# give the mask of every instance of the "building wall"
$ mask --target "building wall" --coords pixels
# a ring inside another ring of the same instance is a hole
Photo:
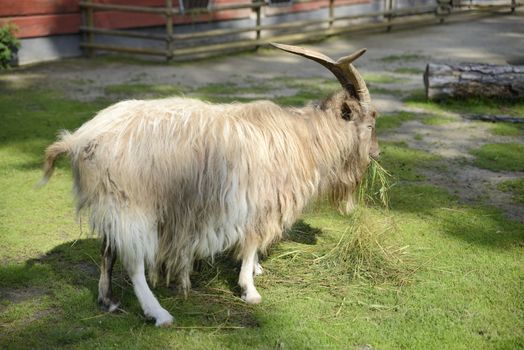
[[[0,0],[0,25],[10,22],[20,28],[16,34],[22,41],[18,59],[19,64],[24,64],[67,57],[74,57],[83,54],[79,48],[82,19],[78,0],[39,0],[35,1],[15,0]],[[240,9],[196,16],[180,15],[174,16],[175,32],[187,32],[222,27],[240,27],[253,25],[254,17],[251,9]],[[159,27],[165,24],[165,16],[127,12],[104,11],[94,11],[94,26],[113,29],[146,28]],[[329,0],[312,0],[307,3],[299,3],[289,7],[263,8],[263,24],[294,20],[326,18],[328,13]],[[375,11],[383,7],[385,0],[335,0],[336,12],[337,16]],[[145,6],[165,6],[165,0],[92,0],[97,3]],[[102,42],[109,43],[122,42],[140,47],[151,44],[144,40],[97,36]],[[210,0],[217,5],[223,5],[249,3],[253,0]],[[408,0],[420,3],[429,0]],[[178,7],[178,1],[174,0],[174,6]]]

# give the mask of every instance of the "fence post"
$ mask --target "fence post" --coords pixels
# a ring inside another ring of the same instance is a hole
[[[166,0],[166,14],[165,12],[166,20],[166,60],[168,61],[172,60],[173,56],[173,4],[172,0]]]
[[[259,27],[261,26],[261,10],[262,6],[259,4],[256,9],[256,24],[257,28],[256,33],[256,39],[257,41],[260,40],[261,36],[261,31]]]
[[[387,15],[387,19],[389,23],[391,23],[393,18],[393,13],[392,13],[394,5],[394,0],[386,0],[387,2],[387,11],[389,11],[389,14]],[[391,31],[392,27],[393,26],[389,25],[386,30],[387,32]]]
[[[92,7],[86,7],[84,10],[84,20],[88,28],[88,29],[92,29],[94,26],[94,11]],[[92,31],[88,30],[84,37],[88,45],[92,45],[94,42],[94,34]],[[92,58],[94,55],[94,50],[92,47],[88,47],[84,49],[87,56],[87,57]],[[88,5],[92,4],[92,0],[85,0]]]
[[[329,28],[331,29],[333,27],[334,21],[334,1],[336,0],[329,0]]]

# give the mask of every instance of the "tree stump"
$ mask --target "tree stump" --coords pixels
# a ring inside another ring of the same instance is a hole
[[[424,74],[424,81],[427,99],[440,99],[452,97],[459,97],[459,98],[476,96],[493,98],[494,97],[514,99],[517,98],[524,98],[524,66],[504,65],[497,65],[470,63],[452,64],[443,64],[429,63]]]

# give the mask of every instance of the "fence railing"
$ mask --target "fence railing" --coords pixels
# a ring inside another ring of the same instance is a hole
[[[336,0],[328,0],[328,17],[321,19],[298,20],[276,23],[262,24],[262,9],[268,5],[266,1],[255,0],[251,3],[210,6],[203,9],[189,9],[182,13],[180,9],[173,6],[173,0],[165,0],[165,7],[152,7],[102,3],[97,3],[92,0],[80,1],[83,17],[83,24],[80,29],[83,34],[83,39],[80,45],[90,57],[97,51],[111,51],[147,55],[163,56],[168,60],[193,56],[208,56],[222,51],[241,50],[258,47],[272,41],[285,42],[296,42],[320,39],[324,37],[356,31],[379,29],[391,30],[392,26],[403,26],[416,25],[433,21],[442,21],[449,16],[468,13],[507,10],[514,12],[516,8],[523,5],[514,0],[489,4],[475,4],[453,0],[437,0],[434,5],[403,8],[397,8],[395,0],[384,0],[383,10],[355,15],[336,16]],[[177,33],[174,24],[174,16],[212,14],[224,11],[247,9],[254,12],[254,17],[249,25],[242,27],[223,28]],[[138,30],[120,30],[96,27],[94,23],[94,12],[106,10],[161,15],[165,17],[165,32]],[[134,38],[155,42],[164,42],[163,46],[147,47],[128,46],[97,42],[97,35]],[[372,19],[365,23],[350,23],[361,19]],[[307,3],[311,0],[295,0],[294,3]]]

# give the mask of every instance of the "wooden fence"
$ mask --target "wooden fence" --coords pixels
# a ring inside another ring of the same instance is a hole
[[[85,49],[87,55],[91,56],[97,51],[111,51],[147,55],[163,56],[168,60],[198,56],[209,56],[223,51],[242,50],[259,47],[272,41],[285,42],[297,42],[314,40],[329,36],[355,31],[384,29],[389,30],[394,26],[410,26],[436,21],[443,22],[447,17],[460,14],[507,10],[514,12],[517,7],[523,6],[514,0],[481,5],[453,0],[437,0],[434,5],[403,8],[397,8],[395,0],[384,0],[384,10],[349,16],[336,16],[335,0],[329,0],[328,17],[323,19],[289,21],[273,24],[262,24],[262,9],[269,5],[266,1],[258,0],[248,3],[218,5],[197,9],[188,9],[182,13],[180,8],[173,6],[173,0],[165,0],[165,7],[152,7],[102,3],[96,3],[91,0],[80,1],[83,20],[83,24],[80,29],[84,36],[80,46]],[[182,33],[175,33],[174,18],[183,15],[198,16],[240,9],[251,10],[254,14],[251,25],[237,28],[223,28]],[[96,27],[94,23],[94,12],[106,10],[159,15],[165,17],[165,32],[154,31],[120,30]],[[159,48],[149,48],[101,43],[96,41],[97,35],[137,38],[165,43]],[[372,19],[365,23],[350,24],[352,20]],[[306,4],[312,0],[296,0],[293,2]]]

